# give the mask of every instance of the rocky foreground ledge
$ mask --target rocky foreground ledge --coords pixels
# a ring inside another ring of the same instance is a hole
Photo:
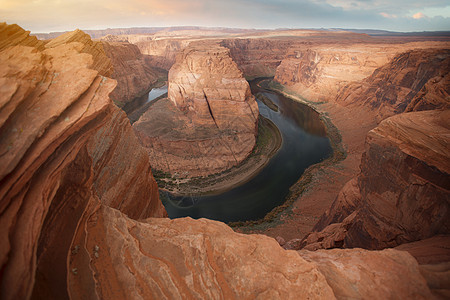
[[[284,251],[275,240],[266,236],[237,234],[220,222],[205,220],[154,218],[164,216],[165,212],[158,198],[157,190],[144,149],[140,147],[124,114],[114,106],[108,96],[116,82],[103,74],[96,66],[108,66],[107,57],[100,52],[90,53],[87,40],[77,41],[78,32],[69,33],[54,47],[42,44],[18,26],[8,26],[2,22],[0,26],[0,80],[1,84],[0,109],[1,164],[0,185],[0,298],[5,299],[43,298],[48,299],[74,299],[211,298],[215,299],[232,298],[299,299],[370,298],[431,299],[431,291],[415,259],[406,252],[394,250],[370,251],[357,249],[310,252]]]

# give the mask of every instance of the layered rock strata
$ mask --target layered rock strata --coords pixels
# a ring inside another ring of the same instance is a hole
[[[163,69],[168,71],[173,65],[176,61],[177,54],[188,46],[191,41],[189,40],[156,39],[149,37],[145,39],[141,37],[137,40],[134,40],[131,38],[130,42],[134,44],[138,47],[142,54],[148,55],[151,60],[152,66]]]
[[[82,42],[71,41],[43,49],[19,45],[6,47],[0,53],[0,76],[2,92],[0,96],[0,165],[0,261],[1,265],[0,292],[1,299],[67,299],[214,298],[260,298],[283,299],[314,298],[323,299],[346,298],[399,298],[430,299],[432,295],[427,283],[437,288],[445,285],[445,281],[436,281],[429,269],[425,281],[424,272],[407,252],[393,250],[371,251],[358,249],[309,252],[284,251],[271,237],[237,234],[223,223],[207,220],[153,218],[166,214],[157,196],[146,153],[140,148],[122,111],[112,104],[107,95],[115,88],[115,81],[104,76],[95,68],[107,65],[107,57],[83,52],[86,47]]]
[[[231,58],[229,50],[216,44],[200,43],[185,49],[178,57],[177,62],[171,69],[169,73],[169,100],[162,100],[153,105],[133,126],[138,136],[148,151],[152,165],[156,169],[173,174],[177,173],[184,177],[202,176],[220,172],[242,162],[251,152],[255,144],[257,131],[258,109],[256,102],[251,93],[249,85]]]
[[[161,70],[154,68],[152,58],[146,55],[142,55],[137,46],[126,42],[102,42],[103,47],[107,56],[111,59],[114,71],[111,75],[111,78],[117,80],[117,85],[109,97],[120,107],[124,107],[128,103],[136,98],[141,96],[148,92],[152,86],[156,83],[159,77],[164,77]]]
[[[292,48],[287,56],[281,63],[277,69],[274,79],[280,83],[299,93],[302,96],[311,101],[329,101],[331,96],[336,94],[340,88],[349,82],[361,80],[369,75],[378,67],[385,64],[393,56],[391,48],[385,47],[373,46],[365,47],[361,45],[349,46],[327,45],[313,47],[303,47],[298,49]]]
[[[46,48],[54,48],[58,46],[70,43],[80,43],[80,53],[86,53],[92,56],[92,65],[89,67],[98,71],[100,75],[107,77],[111,76],[113,71],[113,67],[110,59],[105,58],[105,51],[101,42],[91,40],[90,36],[82,31],[78,29],[77,30],[65,33],[47,42],[45,45]]]
[[[11,46],[5,46],[0,53],[0,141],[0,227],[1,299],[25,299],[31,297],[64,299],[67,268],[66,261],[73,235],[88,203],[101,203],[119,209],[131,218],[142,218],[167,215],[159,200],[156,182],[152,176],[147,154],[140,146],[123,112],[113,105],[108,95],[114,88],[117,82],[102,75],[108,74],[111,64],[99,47],[78,30],[48,43],[43,48],[39,42],[31,45],[28,38],[22,38],[24,45],[17,43],[17,36],[23,34],[23,29],[12,25],[7,31],[9,36],[1,42],[11,41]]]
[[[381,249],[428,238],[438,234],[450,234],[450,228],[450,153],[448,147],[450,143],[450,110],[435,110],[400,114],[387,119],[368,134],[366,141],[366,150],[362,158],[360,175],[346,184],[329,210],[324,215],[315,227],[315,231],[304,239],[304,245],[308,249],[346,247],[363,247],[367,249]]]
[[[355,82],[343,88],[337,96],[336,101],[344,106],[349,104],[366,106],[376,111],[380,119],[400,113],[405,112],[438,109],[442,108],[446,109],[450,108],[450,49],[424,49],[422,50],[414,50],[405,52],[393,58],[390,62],[374,71],[372,75],[360,82]]]
[[[376,69],[385,65],[401,53],[415,49],[432,48],[443,49],[448,48],[448,43],[442,42],[396,44],[382,44],[372,41],[372,43],[357,43],[348,45],[332,44],[293,46],[290,50],[277,69],[274,80],[284,85],[290,90],[309,100],[317,102],[327,102],[335,100],[335,96],[343,89],[347,89],[346,97],[355,93],[363,98],[367,91],[358,86],[362,80],[371,75]],[[414,64],[400,66],[400,61],[398,67],[405,71],[405,67],[414,68]],[[408,78],[405,78],[405,83],[409,84],[414,74],[408,74]],[[388,77],[379,78],[378,84]],[[356,85],[345,88],[350,83],[356,83]],[[383,93],[377,91],[377,97]],[[422,74],[427,76],[432,73],[428,71],[429,74]]]
[[[152,218],[139,222],[127,218],[117,210],[101,206],[95,208],[81,220],[79,229],[71,247],[80,250],[70,255],[69,270],[77,270],[68,274],[68,290],[71,298],[80,299],[93,295],[100,299],[137,299],[141,298],[184,299],[236,299],[247,298],[280,299],[337,299],[401,298],[424,299],[432,297],[416,261],[406,252],[391,250],[375,252],[360,249],[307,252],[284,251],[274,239],[260,235],[245,235],[236,233],[223,223],[204,219],[196,220],[185,218],[172,220]],[[106,240],[108,244],[99,244]]]
[[[34,47],[40,50],[44,50],[44,42],[39,40],[35,37],[29,35],[31,31],[26,31],[16,24],[9,25],[3,22],[4,23],[0,23],[0,51],[6,48],[11,46],[20,45]]]
[[[243,39],[227,39],[222,41],[221,45],[229,49],[231,56],[243,73],[245,77],[250,78],[274,76],[277,68],[286,55],[293,42],[288,39],[249,39]]]

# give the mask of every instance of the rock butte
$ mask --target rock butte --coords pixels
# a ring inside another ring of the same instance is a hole
[[[184,49],[179,55],[176,62],[169,71],[168,99],[160,101],[151,107],[133,126],[142,143],[147,149],[153,168],[172,174],[179,174],[183,177],[203,176],[224,171],[242,162],[251,152],[255,145],[259,112],[257,104],[250,90],[249,84],[243,77],[241,72],[231,58],[229,50],[216,44],[206,43],[197,43]]]
[[[352,202],[355,206],[353,217],[335,225],[337,229],[347,224],[356,229],[366,217],[383,225],[381,234],[372,227],[362,237],[370,243],[363,247],[379,248],[417,239],[430,238],[397,247],[408,252],[391,249],[372,251],[360,249],[304,250],[283,250],[275,240],[267,236],[238,234],[221,222],[185,218],[169,221],[158,198],[157,187],[151,172],[147,152],[140,146],[124,113],[114,105],[108,96],[116,86],[116,81],[110,78],[121,59],[109,60],[105,44],[93,41],[78,29],[44,44],[18,26],[1,23],[0,28],[0,133],[2,142],[0,146],[0,260],[1,264],[0,291],[2,299],[43,298],[47,299],[80,298],[114,299],[169,298],[252,298],[283,299],[316,298],[413,299],[448,298],[448,265],[440,263],[448,259],[448,234],[430,237],[448,229],[448,216],[435,214],[437,206],[448,207],[448,118],[448,110],[415,112],[394,116],[384,121],[368,135],[360,175],[346,186],[319,226],[326,226],[338,206],[345,212]],[[182,90],[175,89],[170,100],[162,103],[175,110],[185,109],[188,116],[191,107],[198,109],[198,116],[185,119],[202,124],[211,124],[205,102],[186,102]],[[216,44],[210,50],[203,48],[192,51],[213,54],[212,63],[224,63],[238,79],[227,50]],[[178,88],[193,82],[183,81],[197,73],[185,71],[189,55],[185,49],[185,58],[170,76]],[[392,211],[385,208],[395,206],[393,194],[404,200],[407,193],[413,194],[415,201],[401,201]],[[218,109],[217,129],[230,121],[222,110]],[[123,46],[123,54],[139,60],[139,54],[129,46]],[[362,242],[351,230],[343,233],[344,241]],[[341,241],[323,235],[320,246]],[[396,162],[395,168],[380,164],[380,158]],[[119,80],[119,91],[127,90],[125,80]],[[247,99],[246,89],[238,89],[241,99]],[[428,90],[439,91],[438,87],[429,88],[435,81],[426,81]],[[419,265],[409,252],[416,256],[420,262],[434,265]],[[302,31],[303,37],[313,35],[314,31]],[[430,212],[430,218],[424,218],[423,212]],[[139,89],[129,89],[130,94],[137,93]],[[225,74],[214,74],[214,80]],[[196,94],[196,88],[185,92]],[[202,70],[208,59],[201,61]],[[405,224],[399,235],[396,231]],[[392,232],[398,239],[389,238]],[[414,225],[417,216],[421,222]]]

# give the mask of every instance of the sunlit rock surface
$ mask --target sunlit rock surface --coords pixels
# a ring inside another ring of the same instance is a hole
[[[443,266],[419,266],[408,252],[395,250],[371,251],[357,249],[308,252],[284,251],[274,239],[265,236],[237,234],[224,223],[206,220],[154,218],[165,216],[151,172],[147,152],[141,148],[123,112],[113,105],[108,96],[116,85],[115,80],[107,77],[111,63],[101,50],[80,31],[71,32],[45,45],[33,38],[29,38],[19,26],[11,26],[0,32],[2,47],[0,53],[0,172],[0,298],[5,299],[81,299],[204,298],[220,299],[227,298],[297,299],[372,298],[429,299],[433,296],[445,296],[447,283]],[[382,140],[390,147],[385,158],[399,162],[398,170],[387,169],[399,179],[407,177],[419,182],[418,188],[410,190],[419,196],[427,195],[426,189],[443,189],[440,174],[449,170],[446,148],[448,144],[448,112],[420,112],[389,119],[369,136],[366,163],[369,169],[380,156],[374,150]],[[229,66],[226,49],[213,47],[208,58],[236,76],[225,80],[222,87],[237,86],[229,98],[207,85],[223,75],[212,72],[197,85],[185,80],[198,73],[185,71],[174,74],[180,95],[195,95],[191,102],[175,93],[174,98],[160,104],[177,111],[190,122],[226,131],[233,123],[221,105],[211,105],[210,116],[205,109],[206,101],[224,97],[229,105],[248,112],[253,104],[247,102],[248,111],[241,102],[252,101],[235,68]],[[255,135],[255,128],[248,113],[242,124],[252,125],[248,133]],[[374,196],[370,176],[361,180]],[[421,131],[422,124],[432,125],[434,131]],[[203,99],[198,96],[198,87],[204,90]],[[413,253],[421,246],[412,246],[407,249]],[[425,229],[428,223],[419,218],[420,224]],[[208,60],[198,62],[204,66],[208,66]],[[375,165],[374,175],[382,171]],[[348,201],[355,193],[346,193]],[[194,69],[196,62],[186,65]]]
[[[108,73],[111,61],[80,31],[75,31],[46,44],[44,49],[40,43],[29,44],[30,38],[22,38],[24,45],[16,42],[16,35],[24,35],[20,27],[12,26],[4,30],[9,34],[2,41],[11,41],[11,46],[4,46],[0,54],[0,137],[1,141],[0,148],[0,225],[1,299],[27,299],[33,292],[34,296],[56,298],[65,293],[66,281],[66,259],[74,232],[88,202],[103,203],[119,209],[133,219],[166,215],[165,210],[159,200],[156,183],[152,176],[147,154],[140,146],[124,113],[114,106],[108,96],[116,85],[115,81],[102,75]]]
[[[432,297],[415,259],[405,252],[390,250],[374,252],[360,249],[311,252],[307,251],[296,252],[283,250],[274,239],[261,235],[245,235],[236,233],[223,223],[204,219],[196,220],[185,218],[172,220],[152,218],[138,222],[127,218],[116,210],[102,206],[93,208],[93,212],[81,220],[79,229],[73,241],[73,250],[77,245],[79,250],[70,255],[69,269],[77,271],[69,274],[68,282],[69,294],[72,298],[81,299],[94,295],[103,299],[177,298],[212,299],[233,299],[250,298],[273,299],[292,299],[401,298],[424,299]]]
[[[394,58],[387,64],[375,70],[372,75],[360,82],[356,82],[344,87],[337,96],[336,101],[341,104],[345,105],[354,104],[368,107],[377,112],[380,119],[400,113],[405,112],[439,109],[450,109],[450,50],[448,49],[429,49],[409,51],[402,53]]]
[[[173,174],[180,174],[184,177],[201,176],[219,172],[238,164],[244,160],[251,152],[255,144],[257,131],[258,109],[256,102],[251,93],[249,85],[231,58],[229,50],[218,45],[209,43],[199,43],[184,50],[178,57],[177,62],[171,69],[169,73],[169,84],[168,99],[162,100],[152,106],[133,126],[138,136],[148,151],[152,165],[156,169]]]

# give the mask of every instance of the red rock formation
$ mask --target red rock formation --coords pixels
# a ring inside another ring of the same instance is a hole
[[[168,71],[172,66],[175,63],[177,54],[187,47],[191,41],[189,40],[156,39],[152,39],[152,37],[145,38],[141,37],[137,40],[130,37],[130,42],[134,44],[138,47],[142,54],[149,55],[151,60],[152,66],[163,69]]]
[[[0,51],[8,47],[18,45],[34,47],[43,50],[44,48],[44,43],[33,36],[30,36],[30,31],[26,31],[16,24],[8,25],[5,23],[0,23]]]
[[[284,85],[290,90],[311,101],[334,101],[338,92],[343,93],[342,99],[353,97],[353,93],[364,99],[367,92],[372,93],[377,89],[362,90],[360,81],[368,77],[378,68],[383,66],[400,53],[414,49],[434,48],[441,49],[448,48],[448,43],[444,42],[395,44],[380,44],[373,40],[371,44],[361,43],[348,44],[344,43],[314,45],[293,46],[288,53],[287,57],[282,61],[276,71],[275,80]],[[401,68],[400,64],[386,70],[385,75],[396,68]],[[388,77],[379,77],[377,83],[382,84],[382,80]],[[407,83],[411,82],[412,78],[405,78]],[[412,60],[409,67],[415,66]],[[353,83],[355,84],[346,88],[346,86]]]
[[[450,234],[450,188],[449,184],[450,164],[450,153],[448,147],[450,143],[450,110],[444,111],[429,111],[401,114],[387,119],[368,134],[366,141],[366,151],[363,155],[361,163],[361,172],[357,179],[351,181],[344,187],[330,210],[324,215],[315,228],[318,232],[311,233],[304,241],[307,249],[345,247],[362,247],[370,249],[381,249],[431,237],[437,234]]]
[[[84,216],[72,245],[72,249],[79,249],[70,255],[69,264],[70,273],[68,278],[69,296],[76,299],[92,295],[105,299],[144,298],[219,298],[322,299],[349,298],[363,299],[376,298],[429,298],[431,294],[415,260],[405,252],[390,250],[375,252],[360,249],[313,252],[284,251],[274,239],[260,235],[246,235],[235,233],[223,223],[204,219],[196,220],[185,218],[172,220],[164,219],[150,219],[140,222],[128,219],[116,210],[102,206],[93,208],[93,212]],[[107,239],[108,244],[99,244]]]
[[[102,44],[106,54],[111,60],[114,70],[114,71],[110,77],[117,80],[117,86],[111,94],[110,97],[119,107],[123,107],[127,103],[138,97],[142,96],[149,91],[152,86],[156,83],[159,77],[163,76],[160,71],[152,67],[153,63],[151,57],[144,55],[142,55],[136,45],[131,44],[127,42],[102,42]]]
[[[391,47],[374,45],[354,45],[350,46],[330,45],[315,46],[317,47],[306,46],[291,49],[286,59],[283,60],[277,69],[276,74],[274,79],[280,83],[295,91],[307,99],[313,101],[331,101],[340,88],[349,82],[361,80],[369,75],[378,67],[386,63],[393,55]]]
[[[432,298],[427,282],[434,287],[445,286],[445,281],[436,281],[432,272],[428,272],[425,281],[424,272],[407,252],[393,250],[374,252],[359,249],[310,252],[284,251],[271,237],[237,234],[223,223],[207,220],[150,218],[164,215],[165,211],[158,199],[156,185],[151,173],[147,155],[138,143],[123,112],[113,105],[107,95],[115,88],[115,81],[100,74],[107,70],[108,58],[89,48],[89,42],[69,38],[70,42],[55,43],[46,49],[19,45],[6,47],[0,53],[0,79],[2,91],[0,101],[0,163],[3,167],[0,171],[0,298],[5,299],[41,298],[46,299],[71,299],[186,298],[271,298],[287,299],[310,298],[328,299],[341,298]],[[211,59],[215,63],[221,62],[220,49]],[[226,114],[219,114],[219,124],[227,124]],[[208,124],[208,119],[201,114],[197,122]],[[438,152],[443,148],[436,146],[434,150]],[[83,37],[78,31],[72,35]]]
[[[227,39],[222,41],[221,45],[229,49],[231,56],[243,73],[246,78],[269,77],[275,75],[276,69],[284,58],[288,50],[292,45],[292,41],[288,39],[256,39]]]
[[[60,45],[71,43],[80,43],[80,53],[87,53],[91,55],[93,60],[91,65],[89,67],[98,71],[100,75],[108,77],[112,74],[113,70],[111,62],[108,58],[105,59],[105,52],[103,46],[101,42],[92,41],[89,35],[78,29],[71,32],[64,33],[56,38],[49,41],[45,46],[47,48],[54,48]]]
[[[426,281],[422,277],[420,268],[414,258],[408,255],[404,252],[388,249],[381,251],[369,251],[361,249],[335,249],[331,250],[306,251],[304,250],[298,252],[302,258],[316,266],[325,277],[329,286],[333,289],[334,294],[337,299],[384,299],[388,298],[397,299],[426,299],[430,297]],[[415,281],[414,285],[408,284]]]
[[[450,235],[437,235],[430,238],[414,242],[403,244],[394,248],[397,250],[406,251],[412,255],[418,262],[420,264],[438,264],[444,262],[450,262]]]
[[[0,53],[0,79],[2,93],[0,99],[0,166],[0,252],[1,274],[0,290],[2,299],[25,299],[31,296],[45,298],[62,298],[66,294],[66,259],[77,224],[88,203],[103,203],[119,209],[130,217],[139,218],[165,215],[165,211],[158,198],[157,186],[151,174],[148,157],[139,145],[125,116],[109,99],[108,95],[116,85],[115,81],[101,75],[107,74],[111,64],[100,47],[78,30],[46,44],[44,50],[38,42],[35,47],[30,47],[29,39],[23,38],[25,46],[17,45],[14,38],[11,46],[5,46]],[[8,36],[22,35],[22,29],[16,28],[17,34],[8,29]]]
[[[152,106],[133,126],[143,144],[148,150],[152,166],[157,169],[174,174],[178,173],[185,177],[204,175],[220,172],[240,163],[250,154],[255,144],[257,131],[258,109],[255,99],[251,94],[250,87],[229,55],[229,50],[215,44],[208,43],[187,47],[179,56],[177,62],[171,69],[169,73],[169,96],[170,102],[163,100]]]
[[[422,49],[424,50],[407,51],[397,56],[385,65],[375,70],[372,75],[360,82],[353,83],[345,87],[338,95],[336,99],[337,102],[345,105],[350,104],[363,105],[371,108],[376,111],[381,119],[403,112],[426,110],[442,108],[450,108],[450,50],[446,49]]]

